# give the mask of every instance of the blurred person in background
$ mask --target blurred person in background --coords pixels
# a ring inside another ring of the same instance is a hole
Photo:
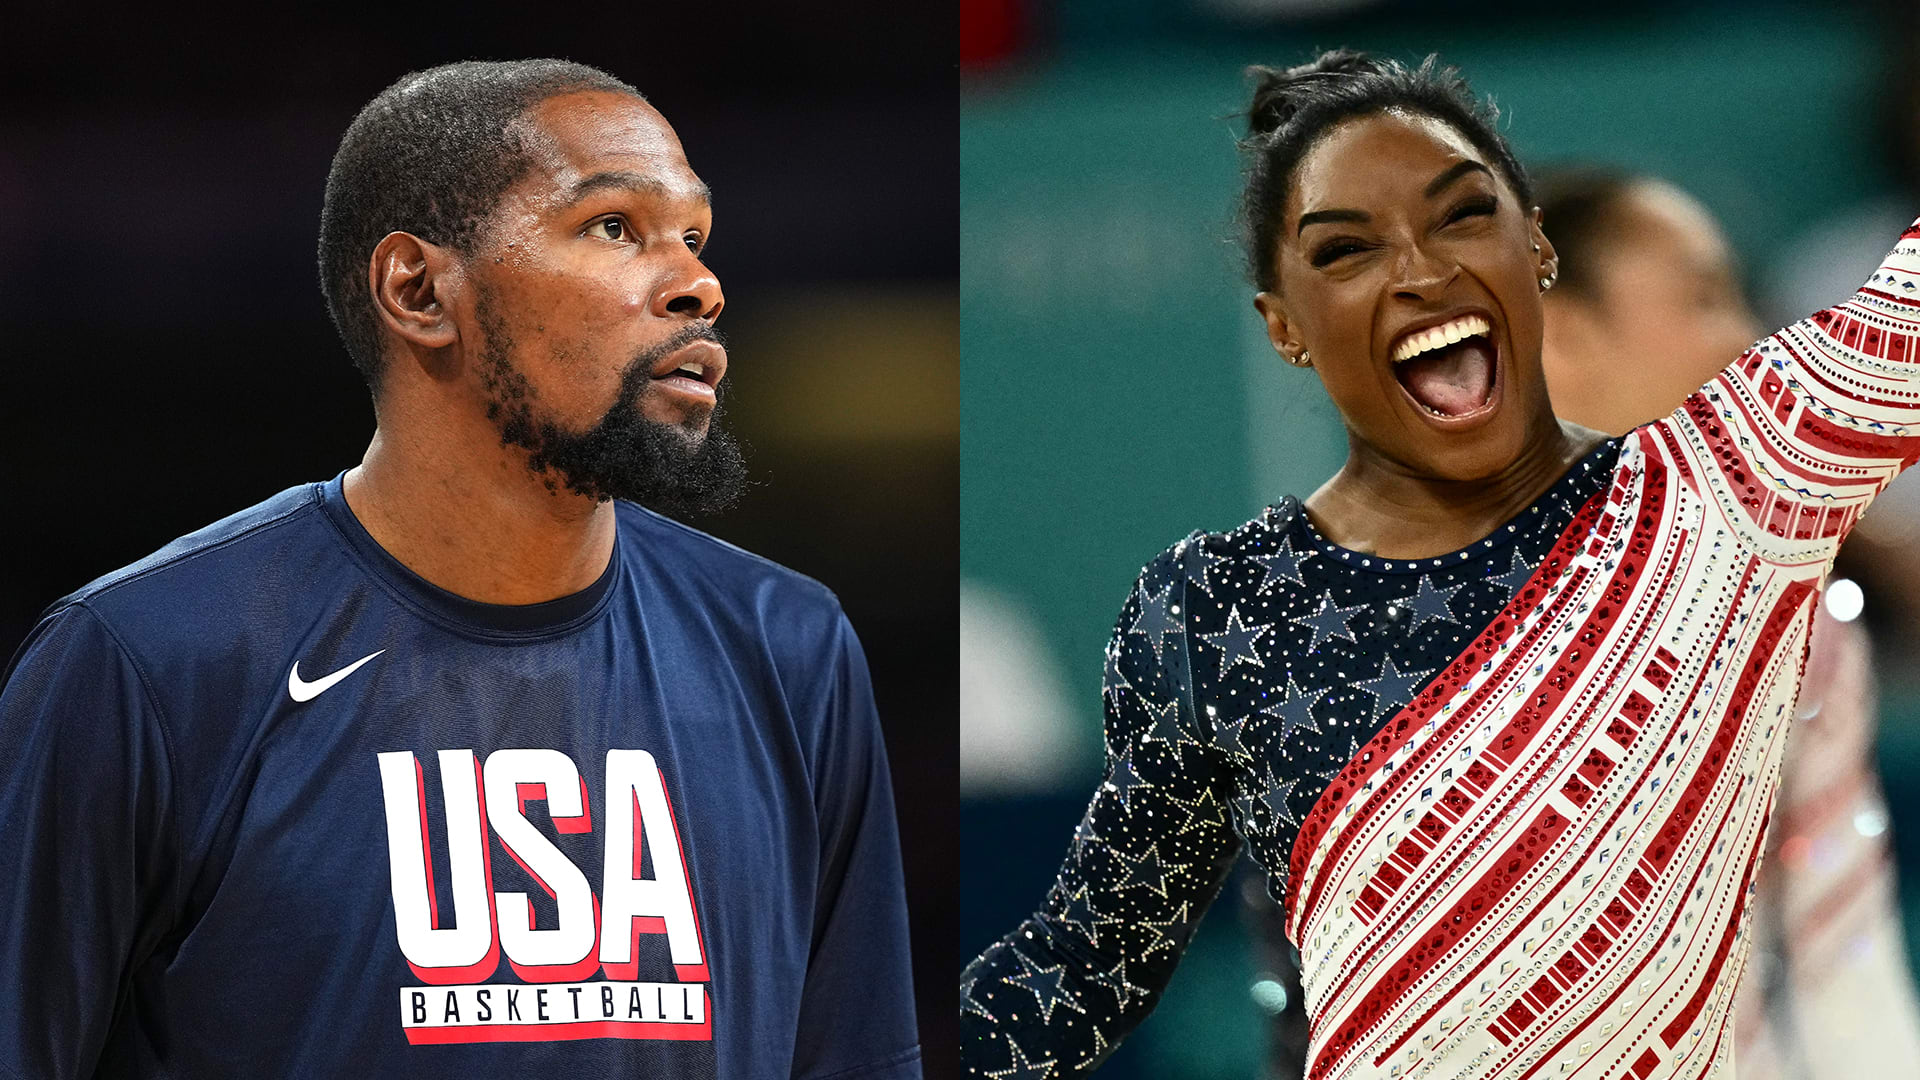
[[[1731,248],[1705,208],[1684,192],[1658,180],[1597,171],[1564,169],[1542,173],[1537,190],[1544,228],[1562,254],[1560,280],[1546,298],[1543,361],[1556,415],[1616,436],[1668,414],[1762,335],[1765,329],[1747,305]]]
[[[1248,257],[1273,348],[1319,375],[1347,425],[1352,453],[1344,470],[1304,504],[1291,498],[1230,533],[1193,533],[1145,568],[1113,631],[1105,683],[1108,766],[1043,909],[981,954],[962,975],[963,1059],[976,1074],[1051,1076],[1090,1072],[1151,1008],[1244,843],[1266,874],[1303,959],[1311,1076],[1398,1076],[1437,1068],[1447,1075],[1707,1076],[1731,1065],[1733,990],[1746,955],[1747,903],[1824,566],[1869,499],[1908,461],[1906,386],[1920,318],[1897,298],[1920,272],[1918,224],[1857,296],[1762,341],[1675,414],[1621,440],[1554,416],[1542,369],[1542,299],[1559,272],[1524,170],[1453,72],[1337,52],[1285,72],[1262,69],[1249,124]],[[1791,459],[1797,484],[1771,481]]]
[[[247,1071],[285,1077],[592,1074],[918,1077],[904,900],[887,766],[863,652],[834,595],[818,583],[665,517],[728,506],[745,480],[741,454],[717,421],[728,357],[715,326],[725,298],[703,260],[714,221],[711,197],[667,121],[631,86],[595,67],[552,61],[453,63],[403,77],[365,106],[342,138],[327,178],[319,241],[322,293],[374,401],[375,433],[362,461],[329,481],[295,486],[57,601],[13,660],[0,696],[0,734],[11,752],[0,785],[0,824],[17,854],[0,909],[0,1074],[40,1077],[199,1075]]]
[[[1920,1059],[1920,1023],[1899,920],[1896,872],[1888,849],[1887,810],[1873,754],[1876,719],[1870,645],[1854,610],[1826,603],[1819,608],[1793,732],[1789,737],[1753,911],[1753,943],[1737,1009],[1737,1074],[1744,1080],[1905,1075]],[[1603,170],[1565,168],[1541,173],[1536,190],[1544,227],[1560,257],[1560,279],[1545,300],[1543,364],[1556,415],[1617,436],[1664,416],[1759,337],[1763,328],[1747,304],[1732,251],[1709,212],[1687,193],[1659,179]],[[1306,1047],[1297,971],[1277,906],[1259,889],[1242,892],[1257,925],[1268,976],[1291,991],[1270,1025],[1270,1076],[1302,1077]],[[1843,604],[1859,594],[1846,582],[1836,595]]]

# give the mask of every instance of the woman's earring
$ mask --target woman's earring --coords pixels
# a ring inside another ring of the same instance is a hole
[[[1287,357],[1288,361],[1295,366],[1300,367],[1308,367],[1312,366],[1310,354],[1308,350],[1303,349],[1297,357]]]
[[[1539,283],[1540,288],[1543,293],[1552,288],[1557,279],[1557,272],[1550,272],[1549,274],[1540,278]]]

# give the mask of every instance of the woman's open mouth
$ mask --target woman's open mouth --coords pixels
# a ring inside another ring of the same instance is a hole
[[[1393,349],[1393,375],[1416,405],[1435,418],[1443,420],[1465,419],[1490,408],[1497,380],[1497,350],[1490,338],[1491,325],[1487,317],[1468,313],[1447,322],[1406,335]]]

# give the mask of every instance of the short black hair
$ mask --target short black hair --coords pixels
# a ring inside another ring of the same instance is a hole
[[[1433,117],[1454,127],[1501,172],[1525,206],[1532,202],[1531,181],[1497,128],[1498,108],[1475,97],[1457,68],[1441,66],[1436,55],[1429,55],[1417,68],[1350,49],[1328,50],[1309,63],[1284,69],[1255,66],[1246,70],[1256,85],[1248,112],[1248,134],[1239,144],[1247,159],[1242,205],[1248,275],[1262,291],[1272,291],[1276,282],[1273,264],[1283,208],[1297,165],[1322,134],[1340,121],[1396,108]]]
[[[469,255],[503,193],[526,172],[531,151],[518,122],[529,109],[555,95],[590,90],[619,92],[645,100],[636,88],[597,68],[554,58],[503,62],[463,61],[407,74],[370,101],[350,124],[331,163],[321,216],[318,256],[320,282],[331,316],[355,364],[377,397],[383,360],[380,327],[368,285],[368,258],[383,237],[400,230]]]

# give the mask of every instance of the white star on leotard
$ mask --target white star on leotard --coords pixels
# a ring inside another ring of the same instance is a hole
[[[986,1070],[985,1075],[996,1080],[1052,1080],[1058,1061],[1050,1058],[1032,1062],[1009,1034],[1006,1040],[1011,1050],[1011,1066],[1003,1070]]]
[[[1339,637],[1358,643],[1350,625],[1354,618],[1366,609],[1365,604],[1347,608],[1339,608],[1334,605],[1330,590],[1322,592],[1319,605],[1310,615],[1292,620],[1295,624],[1309,626],[1314,631],[1305,651],[1310,652],[1318,648],[1323,641]]]
[[[1145,887],[1163,898],[1167,898],[1167,875],[1187,870],[1187,864],[1167,864],[1161,860],[1156,843],[1149,845],[1146,853],[1134,865],[1131,872],[1119,887],[1123,889],[1133,887]]]
[[[1182,931],[1189,925],[1190,904],[1183,901],[1176,910],[1169,912],[1166,918],[1161,920],[1143,919],[1138,924],[1153,935],[1153,939],[1137,955],[1143,959],[1162,949],[1173,951]]]
[[[1313,551],[1299,552],[1293,548],[1291,536],[1281,535],[1279,550],[1268,554],[1251,556],[1251,560],[1261,565],[1265,574],[1255,590],[1256,594],[1264,592],[1279,581],[1286,580],[1303,587],[1305,583],[1299,569],[1300,563],[1319,554]]]
[[[1155,742],[1163,743],[1177,758],[1181,755],[1183,746],[1200,746],[1179,723],[1177,701],[1159,705],[1142,698],[1141,706],[1153,719],[1151,726],[1141,736],[1142,746]]]
[[[1183,835],[1202,825],[1224,828],[1227,823],[1221,805],[1215,800],[1212,788],[1208,788],[1196,799],[1190,801],[1176,798],[1171,800],[1186,811],[1186,818],[1176,831],[1176,835]]]
[[[1531,565],[1527,563],[1519,550],[1516,548],[1510,551],[1509,569],[1505,574],[1489,579],[1502,587],[1510,595],[1517,594],[1519,590],[1532,576],[1538,564]]]
[[[1391,710],[1397,710],[1412,702],[1414,690],[1425,683],[1432,669],[1417,671],[1399,671],[1390,655],[1384,662],[1380,675],[1370,679],[1354,680],[1353,686],[1374,696],[1374,703],[1370,711],[1370,722],[1376,724]]]
[[[1130,754],[1123,757],[1115,763],[1109,780],[1103,786],[1105,790],[1113,792],[1124,810],[1131,811],[1132,807],[1130,801],[1133,791],[1138,788],[1152,788],[1154,785],[1141,779],[1133,767]]]
[[[1139,613],[1130,631],[1144,635],[1152,645],[1157,656],[1164,652],[1166,635],[1184,633],[1179,619],[1170,614],[1173,586],[1170,582],[1157,595],[1147,592],[1144,586],[1140,589],[1141,601]]]
[[[1291,824],[1297,827],[1299,823],[1290,812],[1288,801],[1297,782],[1297,778],[1289,778],[1281,782],[1269,775],[1268,780],[1269,788],[1261,800],[1267,808],[1270,822],[1276,827],[1281,824]]]
[[[1092,823],[1090,815],[1083,818],[1076,827],[1072,836],[1071,847],[1073,857],[1077,859],[1085,857],[1087,846],[1106,842],[1103,837],[1099,836]]]
[[[978,979],[966,979],[960,985],[960,999],[962,1016],[970,1013],[984,1017],[987,1021],[997,1023],[997,1018],[983,1007],[972,995],[973,987],[977,984]]]
[[[1412,621],[1408,628],[1409,633],[1417,632],[1421,626],[1429,622],[1439,621],[1458,622],[1450,607],[1451,598],[1466,584],[1461,583],[1442,589],[1434,587],[1432,576],[1423,574],[1418,577],[1415,594],[1397,601],[1400,607],[1412,611]]]
[[[1085,1012],[1073,1001],[1073,996],[1064,989],[1065,973],[1064,966],[1058,964],[1048,967],[1042,967],[1015,948],[1014,955],[1022,968],[1021,974],[1002,977],[1001,982],[1024,988],[1034,995],[1041,1008],[1043,1023],[1050,1023],[1053,1009],[1063,1004],[1075,1012]]]
[[[1109,644],[1105,652],[1105,663],[1103,671],[1103,694],[1115,694],[1134,687],[1120,668],[1121,652],[1117,641]]]
[[[1076,890],[1065,894],[1062,912],[1056,918],[1060,923],[1078,927],[1086,936],[1089,943],[1098,947],[1098,927],[1106,922],[1093,907],[1090,888],[1083,882]]]
[[[1088,974],[1089,979],[1105,987],[1114,994],[1117,1003],[1120,1008],[1125,1009],[1135,996],[1143,998],[1150,997],[1151,993],[1146,988],[1130,982],[1126,977],[1126,960],[1122,958],[1111,968],[1105,971],[1093,971]]]
[[[1186,578],[1188,582],[1198,587],[1210,597],[1212,596],[1211,587],[1207,581],[1208,572],[1220,563],[1227,561],[1225,557],[1211,552],[1203,542],[1195,547],[1186,564]]]
[[[1272,629],[1272,623],[1249,625],[1242,621],[1235,606],[1230,606],[1226,629],[1219,632],[1199,634],[1207,643],[1221,652],[1219,660],[1219,678],[1224,679],[1228,670],[1238,663],[1249,663],[1257,667],[1265,667],[1265,662],[1255,647],[1261,638]]]
[[[1245,761],[1251,759],[1251,753],[1245,746],[1244,738],[1247,732],[1247,725],[1255,718],[1243,716],[1231,721],[1222,721],[1216,722],[1212,739],[1213,748],[1227,755],[1236,762]]]
[[[1288,671],[1285,700],[1279,705],[1266,709],[1264,713],[1281,721],[1278,745],[1285,747],[1295,731],[1303,728],[1317,734],[1322,732],[1313,715],[1313,710],[1332,688],[1308,690],[1299,685],[1293,673]]]

